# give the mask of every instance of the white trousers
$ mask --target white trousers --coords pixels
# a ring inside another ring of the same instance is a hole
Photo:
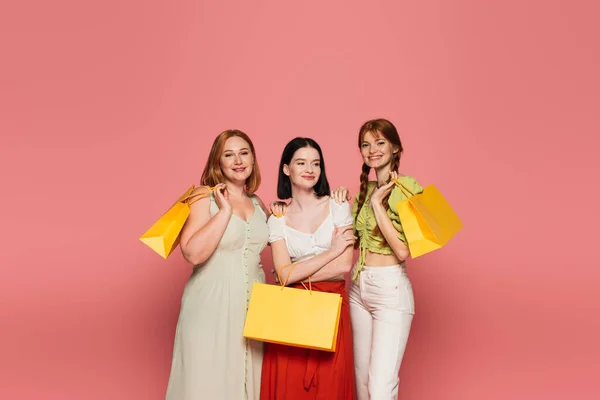
[[[350,290],[349,299],[353,337],[355,373],[358,400],[398,400],[399,370],[407,342],[415,309],[412,287],[406,273],[405,268],[402,264],[382,267],[363,267],[358,278],[359,282],[354,282]]]

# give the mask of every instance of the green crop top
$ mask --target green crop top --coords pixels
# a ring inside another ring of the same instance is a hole
[[[375,216],[373,210],[370,206],[370,198],[376,186],[376,182],[370,181],[368,185],[366,199],[355,221],[354,229],[358,233],[360,253],[358,263],[351,279],[355,280],[365,263],[366,255],[366,250],[379,254],[390,255],[394,252],[385,241],[382,235],[374,235],[373,232],[377,225]],[[398,238],[406,243],[406,238],[397,211],[397,203],[408,198],[397,185],[392,191],[388,201],[389,207],[387,214],[398,233]],[[414,194],[421,193],[423,189],[412,176],[402,176],[397,178],[402,185]],[[355,198],[352,210],[352,215],[355,219],[357,212],[359,192]]]

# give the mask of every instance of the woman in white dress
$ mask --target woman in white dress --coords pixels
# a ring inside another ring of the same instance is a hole
[[[264,205],[254,193],[260,185],[260,174],[253,144],[245,133],[237,130],[228,130],[220,134],[214,141],[201,181],[203,186],[196,193],[205,193],[205,197],[191,205],[191,213],[182,231],[180,245],[185,259],[195,267],[184,289],[175,340],[170,377],[166,395],[167,400],[255,400],[259,398],[262,357],[262,343],[244,339],[242,334],[251,288],[254,282],[264,282],[265,278],[260,261],[260,255],[268,240],[267,214]]]

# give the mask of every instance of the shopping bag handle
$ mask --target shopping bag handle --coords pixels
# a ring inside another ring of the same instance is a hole
[[[275,268],[276,270],[278,279],[281,285],[281,287],[282,291],[285,286],[286,286],[290,276],[293,269],[297,263],[289,263],[291,264],[286,264],[279,268]],[[285,280],[286,281],[282,281],[280,273],[283,268],[285,268],[286,267],[290,267],[289,271]],[[299,282],[304,286],[304,288],[310,292],[312,292],[312,286],[310,276],[308,278],[309,287],[307,288],[303,281]]]
[[[194,188],[190,194],[182,201],[185,203],[189,205],[190,206],[199,200],[200,200],[209,196],[215,190],[216,186],[213,187],[209,186],[199,186],[198,188]],[[208,192],[204,191],[200,192],[201,193],[191,194],[197,189],[201,189],[199,188],[204,188],[208,189]]]
[[[309,287],[307,288],[304,282],[302,281],[300,281],[300,282],[307,291],[308,289],[310,293],[312,293],[312,290],[311,279],[309,275],[308,280]]]
[[[398,186],[407,198],[409,197],[413,197],[415,194],[411,191],[404,185],[400,182],[400,180],[396,178],[392,178],[391,181],[392,181],[396,184],[397,188]],[[409,196],[407,194],[407,193],[411,195]]]

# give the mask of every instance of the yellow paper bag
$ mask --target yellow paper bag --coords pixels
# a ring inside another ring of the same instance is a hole
[[[139,239],[153,250],[166,259],[179,244],[181,231],[190,213],[190,204],[209,194],[211,190],[211,187],[207,193],[192,195],[195,189],[195,185],[193,185],[179,198],[171,208],[142,235]]]
[[[244,337],[260,341],[331,352],[335,352],[342,301],[340,294],[293,288],[283,286],[259,283],[254,283],[251,294],[243,333]]]
[[[415,194],[411,192],[398,181],[396,183],[408,198],[397,203],[398,214],[406,237],[412,259],[442,247],[462,228],[462,223],[449,204],[434,185],[427,186],[421,193]]]

